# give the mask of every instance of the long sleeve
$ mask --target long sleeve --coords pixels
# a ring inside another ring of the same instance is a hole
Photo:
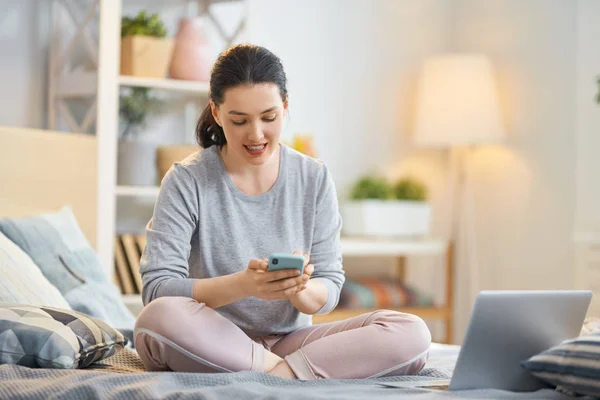
[[[327,287],[328,299],[324,306],[316,314],[324,314],[333,310],[338,303],[342,286],[345,280],[344,272],[342,266],[342,258],[340,236],[342,221],[338,207],[337,195],[334,183],[326,165],[322,165],[317,196],[313,242],[311,248],[310,261],[315,267],[312,278],[320,281]]]
[[[147,243],[141,259],[140,268],[143,284],[142,296],[144,305],[159,297],[166,296],[177,296],[192,297],[194,280],[189,278],[189,267],[188,263],[191,247],[191,239],[197,226],[198,220],[199,205],[198,186],[193,176],[184,166],[176,163],[169,171],[163,180],[155,207],[153,216],[146,229]]]

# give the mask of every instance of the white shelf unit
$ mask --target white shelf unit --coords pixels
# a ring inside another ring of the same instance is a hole
[[[132,295],[122,295],[123,302],[130,311],[136,316],[140,313],[143,307],[143,302],[140,294],[134,294]]]
[[[131,76],[125,76],[121,75],[119,78],[119,85],[127,87],[139,87],[188,93],[203,96],[207,96],[209,91],[209,82],[200,82],[180,80],[170,79],[147,78]]]
[[[153,198],[157,197],[160,189],[158,186],[116,186],[116,195],[124,197],[146,197]]]
[[[209,82],[204,82],[170,79],[166,78],[162,79],[120,75],[118,81],[120,87],[140,87],[163,91],[184,93],[187,97],[192,96],[199,98],[207,98],[209,91]],[[159,191],[159,186],[117,186],[115,195],[119,197],[142,197],[153,198],[157,196]]]
[[[71,41],[84,40],[91,55],[93,70],[69,69],[71,52],[54,52],[51,56],[51,89],[49,93],[50,108],[53,117],[58,112],[58,116],[68,120],[69,116],[64,109],[63,99],[77,97],[95,97],[95,102],[81,124],[69,123],[72,128],[87,127],[94,123],[98,146],[98,185],[97,250],[100,261],[110,274],[114,274],[114,238],[117,231],[117,205],[120,201],[146,201],[157,196],[159,188],[154,186],[137,187],[133,186],[118,186],[116,181],[117,167],[119,112],[119,95],[122,87],[141,87],[183,95],[187,100],[185,115],[186,132],[198,108],[192,101],[206,99],[209,91],[209,82],[197,82],[169,79],[155,79],[120,75],[120,30],[124,3],[127,7],[129,0],[94,0],[82,11],[77,3],[67,6],[69,13],[77,24],[76,35]],[[186,5],[187,16],[201,15],[212,25],[223,40],[226,47],[232,44],[244,29],[248,14],[247,0],[182,0],[178,2],[164,2],[167,8],[179,3]],[[241,19],[232,33],[226,33],[211,5],[224,2],[239,3],[243,9]],[[96,11],[99,16],[98,37],[90,39],[89,25],[95,18]],[[153,5],[154,0],[136,0],[136,6]]]
[[[447,241],[426,239],[420,240],[397,240],[384,238],[378,239],[372,239],[343,237],[341,241],[343,256],[396,256],[401,255],[405,256],[428,255],[440,255],[445,253],[448,246]]]

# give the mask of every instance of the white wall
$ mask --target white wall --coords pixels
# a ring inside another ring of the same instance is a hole
[[[46,60],[47,44],[45,40],[48,36],[49,22],[49,3],[33,0],[3,0],[0,15],[0,65],[2,69],[0,76],[0,125],[6,125],[39,128],[43,126],[45,119],[45,92],[47,77]]]
[[[598,171],[600,171],[600,158],[597,153],[600,148],[600,106],[595,101],[595,97],[598,92],[596,80],[600,75],[600,51],[598,51],[598,39],[600,35],[600,2],[593,0],[578,0],[577,50],[577,97],[576,101],[577,109],[577,178],[575,232],[600,232],[600,182],[598,178]]]
[[[290,106],[291,119],[285,135],[287,139],[295,132],[313,132],[320,155],[328,164],[342,194],[357,177],[371,170],[379,170],[387,174],[406,152],[407,126],[411,112],[414,77],[423,58],[444,48],[446,41],[448,0],[409,1],[383,0],[376,1],[362,0],[313,0],[297,1],[251,0],[248,37],[253,43],[267,47],[281,58],[289,80]]]
[[[577,52],[577,4],[569,0],[494,1],[461,0],[454,3],[453,18],[455,22],[452,49],[460,51],[480,51],[489,54],[497,67],[500,90],[509,136],[505,147],[478,150],[474,155],[475,193],[477,204],[478,251],[482,270],[481,286],[491,289],[528,289],[571,288],[574,261],[571,252],[571,236],[575,211],[576,112]],[[459,287],[457,301],[465,306],[464,292],[460,288],[465,282],[458,273]],[[464,326],[468,313],[460,313],[458,324]]]

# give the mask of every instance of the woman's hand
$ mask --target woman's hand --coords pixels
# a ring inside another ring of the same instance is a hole
[[[305,260],[304,264],[304,268],[302,276],[307,278],[305,279],[307,283],[310,279],[314,270],[314,265],[312,264],[308,264],[309,260],[309,256],[306,254],[304,254],[300,251],[297,250],[293,252],[293,254],[298,255],[303,255]],[[290,294],[295,295],[305,290],[306,288],[306,282],[299,291],[295,293]]]
[[[242,272],[242,289],[247,296],[251,296],[267,300],[278,300],[285,299],[289,296],[298,293],[305,288],[310,275],[301,274],[296,270],[290,270],[268,271],[268,261],[264,259],[252,259],[249,263],[247,269]]]

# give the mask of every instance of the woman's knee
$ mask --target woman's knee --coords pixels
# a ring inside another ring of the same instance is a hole
[[[185,341],[188,328],[198,323],[198,311],[205,307],[203,303],[198,303],[194,299],[185,297],[170,297],[166,296],[155,299],[144,307],[136,320],[134,331],[134,340],[136,349],[146,369],[150,371],[158,371],[169,370],[203,372],[215,372],[211,369],[205,370],[205,366],[198,363],[186,356],[181,354],[181,347],[185,352],[186,345]]]
[[[401,337],[406,341],[413,343],[413,348],[420,348],[424,350],[428,349],[431,343],[431,334],[429,328],[423,319],[415,315],[389,310],[379,310],[374,312],[371,316],[369,323],[385,327],[387,331],[392,332],[394,336]]]
[[[148,370],[163,370],[168,369],[181,372],[217,372],[251,370],[262,370],[263,366],[257,351],[262,350],[259,345],[251,341],[238,327],[214,310],[190,298],[180,297],[161,297],[149,303],[141,312],[136,322],[134,335],[139,355]]]
[[[384,335],[381,339],[386,344],[391,363],[399,367],[397,371],[391,373],[392,375],[401,374],[414,374],[421,370],[425,364],[431,343],[431,333],[426,323],[420,317],[410,314],[387,310],[380,310],[373,313],[369,324],[379,325],[383,327],[381,331]]]
[[[188,297],[182,297],[164,296],[156,299],[147,304],[142,310],[136,320],[134,331],[134,337],[142,331],[149,331],[165,337],[171,337],[174,331],[181,331],[181,327],[186,325],[186,323],[195,313],[195,311],[204,307],[204,303],[199,303],[193,299]]]

